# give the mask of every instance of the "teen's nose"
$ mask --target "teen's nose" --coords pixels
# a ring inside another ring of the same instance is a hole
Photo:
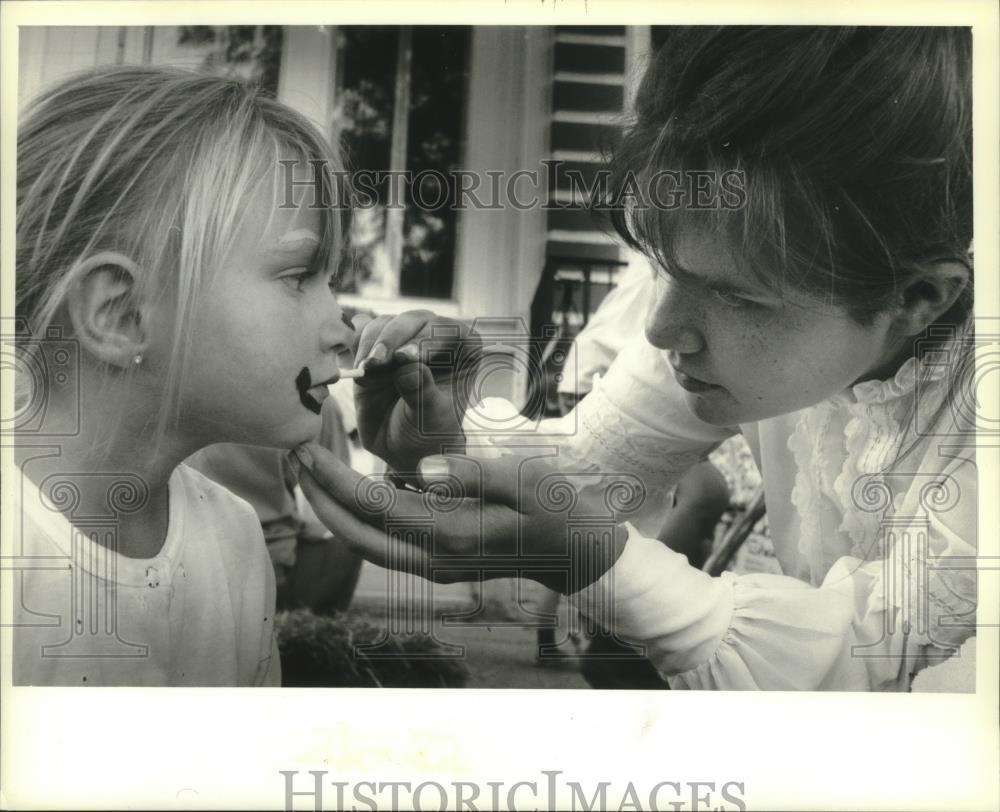
[[[676,282],[661,276],[657,278],[654,302],[648,313],[645,323],[645,334],[648,341],[655,347],[684,354],[699,352],[705,345],[698,327],[699,318],[696,306],[688,297],[684,296]]]

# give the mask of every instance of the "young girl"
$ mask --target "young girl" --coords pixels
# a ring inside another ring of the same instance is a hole
[[[174,70],[127,67],[96,70],[56,85],[33,103],[18,131],[17,312],[26,369],[43,370],[44,377],[21,376],[21,403],[44,402],[42,424],[18,437],[19,476],[3,479],[13,492],[18,519],[14,676],[17,684],[102,685],[278,685],[280,672],[273,636],[274,579],[259,522],[249,505],[180,462],[209,443],[230,442],[289,448],[318,434],[325,385],[337,377],[337,356],[354,341],[329,286],[341,230],[329,171],[337,165],[319,133],[303,117],[240,82]]]
[[[486,500],[438,503],[433,552],[461,558],[467,569],[510,568],[512,555],[524,555],[524,575],[556,583],[537,563],[548,556],[564,568],[561,586],[583,610],[644,651],[672,688],[906,690],[918,669],[955,652],[975,631],[976,482],[972,310],[971,36],[969,30],[922,28],[674,28],[644,77],[634,116],[612,163],[617,189],[646,189],[660,177],[659,201],[695,170],[710,183],[678,205],[644,205],[638,193],[619,210],[616,225],[626,240],[656,259],[656,295],[641,338],[625,349],[569,420],[577,430],[559,446],[560,475],[573,483],[581,472],[610,471],[640,479],[654,499],[727,436],[742,431],[763,475],[770,532],[783,573],[709,576],[632,525],[580,527],[588,511],[568,510],[553,497],[553,464],[515,457],[471,463],[464,457],[426,459],[422,468],[428,482],[448,472]],[[326,521],[371,558],[447,580],[457,575],[427,549],[385,537],[333,459],[310,444],[304,456],[303,488]],[[393,349],[396,334],[420,335],[416,322],[405,329],[372,323],[362,337],[359,354],[378,344]],[[420,507],[397,493],[397,518]],[[726,195],[726,178],[741,178],[744,194]]]

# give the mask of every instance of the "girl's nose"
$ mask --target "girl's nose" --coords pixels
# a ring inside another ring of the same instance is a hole
[[[661,277],[657,279],[654,304],[650,309],[645,322],[645,335],[650,344],[660,349],[686,354],[695,353],[703,349],[704,343],[697,325],[698,315],[695,305],[680,291],[677,283]]]
[[[350,320],[334,298],[324,321],[323,342],[325,348],[339,353],[345,350],[351,350],[355,342],[355,332]]]

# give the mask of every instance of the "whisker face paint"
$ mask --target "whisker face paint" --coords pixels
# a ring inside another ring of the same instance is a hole
[[[317,414],[321,413],[321,403],[329,395],[327,387],[341,379],[355,379],[364,377],[366,371],[365,366],[362,365],[354,369],[342,369],[334,376],[324,381],[314,384],[308,367],[303,367],[295,379],[295,385],[300,401],[304,407]]]
[[[311,374],[308,367],[303,367],[295,379],[295,385],[298,392],[300,401],[303,406],[317,415],[321,413],[321,403],[313,395],[310,390],[314,388],[311,379]]]

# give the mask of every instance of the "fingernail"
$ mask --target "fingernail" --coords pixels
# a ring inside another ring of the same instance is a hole
[[[409,361],[415,361],[419,359],[419,348],[414,344],[409,344],[396,351],[396,354]]]
[[[423,480],[428,481],[434,481],[448,476],[449,472],[449,464],[447,459],[441,456],[429,456],[420,461],[418,465],[418,470]]]
[[[294,477],[298,480],[301,464],[298,457],[293,450],[286,455],[286,459]]]
[[[365,360],[367,362],[375,362],[377,363],[385,360],[388,354],[388,349],[384,343],[378,341]]]
[[[298,445],[293,451],[293,452],[303,466],[310,470],[312,469],[313,465],[312,455],[304,445]]]

